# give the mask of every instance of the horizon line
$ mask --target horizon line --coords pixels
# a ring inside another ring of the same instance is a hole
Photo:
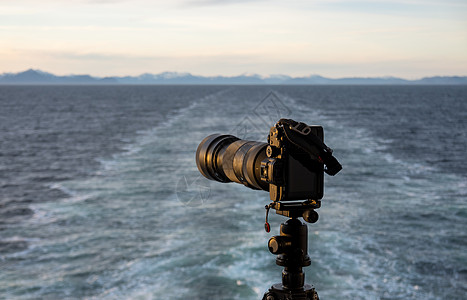
[[[0,76],[20,74],[30,71],[35,71],[35,72],[48,74],[59,77],[78,76],[88,76],[99,79],[127,77],[138,77],[144,75],[157,75],[166,74],[189,75],[196,77],[211,78],[215,78],[219,77],[230,78],[245,76],[246,77],[258,77],[262,79],[265,79],[283,76],[289,77],[291,79],[295,79],[315,77],[320,77],[333,80],[346,79],[400,79],[408,81],[415,81],[427,78],[440,77],[467,77],[467,75],[427,75],[411,79],[406,78],[393,75],[373,76],[359,76],[355,75],[351,76],[335,77],[329,77],[314,73],[315,74],[310,73],[310,75],[296,76],[280,73],[264,75],[256,73],[246,72],[236,75],[198,75],[190,72],[168,71],[164,71],[155,73],[147,72],[143,72],[138,75],[104,75],[106,76],[93,75],[89,73],[70,73],[61,75],[40,69],[35,69],[31,67],[23,71],[11,72],[4,72],[0,74]]]

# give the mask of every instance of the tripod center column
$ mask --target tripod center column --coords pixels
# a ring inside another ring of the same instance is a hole
[[[282,272],[282,284],[284,288],[292,290],[295,289],[299,289],[303,287],[305,282],[305,275],[301,267],[285,267],[283,271]]]

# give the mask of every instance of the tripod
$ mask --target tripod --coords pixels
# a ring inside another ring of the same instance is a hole
[[[308,235],[307,225],[301,222],[298,218],[302,217],[306,222],[313,223],[318,220],[318,214],[313,210],[320,207],[320,201],[315,200],[297,203],[288,203],[274,202],[267,206],[266,209],[274,208],[277,214],[283,215],[290,218],[280,225],[280,235],[272,237],[268,243],[269,251],[273,254],[277,255],[276,264],[284,267],[282,274],[282,283],[273,284],[263,296],[263,300],[319,300],[318,294],[312,286],[305,283],[305,275],[302,268],[310,265],[311,261],[307,253]],[[269,228],[266,213],[266,232]]]

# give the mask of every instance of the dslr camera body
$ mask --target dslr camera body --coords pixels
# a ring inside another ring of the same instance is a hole
[[[198,168],[202,175],[209,179],[221,182],[237,182],[253,189],[261,189],[269,192],[271,200],[275,202],[301,200],[318,200],[323,197],[324,187],[324,172],[334,176],[342,168],[338,161],[332,156],[332,150],[323,143],[324,135],[322,126],[310,126],[304,123],[288,119],[281,119],[271,128],[268,137],[268,143],[241,140],[235,136],[214,134],[205,138],[198,147],[196,154],[196,160]]]
[[[319,152],[316,146],[312,145],[309,153],[294,142],[295,136],[306,138],[306,136],[313,135],[322,141],[324,138],[323,127],[317,125],[309,126],[303,123],[299,123],[293,124],[282,119],[275,126],[271,127],[268,137],[268,145],[266,149],[267,158],[261,162],[261,179],[269,184],[269,192],[271,201],[281,201],[311,199],[318,200],[323,197],[324,181],[324,163],[319,160]]]

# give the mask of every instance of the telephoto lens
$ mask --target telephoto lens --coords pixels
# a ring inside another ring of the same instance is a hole
[[[214,134],[205,138],[199,145],[196,154],[196,160],[197,166],[202,175],[209,179],[221,182],[235,182],[243,184],[249,188],[269,191],[269,184],[261,179],[261,162],[267,158],[266,151],[268,144],[260,142],[243,140],[231,135],[226,135]]]

